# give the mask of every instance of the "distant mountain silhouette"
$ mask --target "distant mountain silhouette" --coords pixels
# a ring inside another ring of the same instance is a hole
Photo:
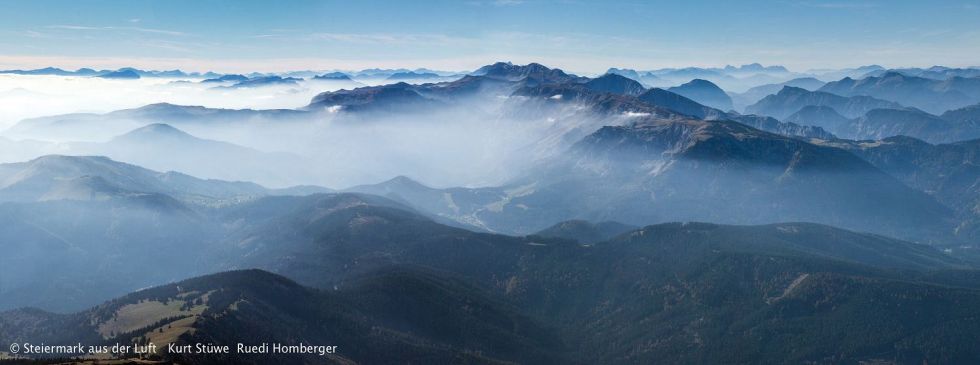
[[[721,88],[707,80],[695,79],[687,83],[676,87],[669,88],[666,90],[679,94],[704,105],[716,108],[725,111],[733,110],[732,100]]]
[[[441,77],[440,75],[433,73],[427,73],[405,72],[396,72],[388,77],[387,80],[396,81],[405,80],[428,79],[436,79]]]
[[[102,78],[111,79],[141,79],[140,75],[134,70],[120,70],[99,75],[98,77]]]
[[[291,77],[269,76],[260,77],[250,78],[246,80],[239,81],[231,86],[219,86],[225,88],[247,88],[268,86],[275,85],[296,85],[301,79]]]
[[[41,157],[27,162],[0,165],[0,201],[35,201],[43,197],[62,180],[91,176],[98,176],[100,180],[125,191],[141,193],[159,193],[179,197],[200,197],[227,198],[236,196],[263,195],[268,194],[268,190],[256,184],[240,182],[229,182],[214,180],[202,180],[174,172],[161,173],[133,165],[117,162],[104,157],[90,156],[63,156],[54,155]]]
[[[635,81],[640,81],[641,77],[639,73],[635,70],[631,69],[609,68],[604,74],[614,74],[622,76],[631,79]]]
[[[187,73],[180,70],[157,71],[155,70],[143,70],[131,67],[126,67],[115,70],[95,70],[91,68],[81,68],[75,71],[69,71],[53,67],[30,70],[1,70],[0,74],[37,75],[78,76],[95,76],[116,73],[127,78],[133,78],[131,74],[135,74],[141,77],[153,77],[184,78],[188,77],[195,78],[211,78],[221,76],[211,72],[201,73],[195,72]]]
[[[953,68],[941,66],[934,66],[926,68],[877,69],[866,73],[862,77],[878,77],[890,72],[898,73],[909,76],[919,77],[937,80],[946,80],[953,77],[962,77],[967,78],[976,77],[980,77],[980,69],[976,68]]]
[[[833,107],[822,105],[807,105],[785,118],[784,121],[805,125],[811,125],[820,127],[829,131],[837,132],[846,128],[852,120],[840,115]]]
[[[223,75],[219,77],[206,79],[201,81],[203,83],[232,82],[240,82],[247,81],[248,77],[238,74],[230,74],[228,75]]]
[[[749,89],[742,93],[730,93],[735,109],[741,112],[747,106],[755,103],[767,96],[778,93],[784,86],[788,86],[800,88],[810,91],[814,91],[826,84],[824,82],[812,77],[803,77],[794,79],[781,83],[761,85]]]
[[[140,165],[148,168],[165,171],[179,171],[196,176],[234,181],[251,181],[273,186],[287,186],[295,179],[305,175],[306,182],[314,180],[302,166],[306,161],[301,156],[285,153],[268,153],[230,143],[199,138],[167,124],[158,123],[138,128],[103,143],[70,143],[66,152],[88,155],[100,155]],[[203,161],[200,156],[208,156]]]
[[[265,120],[275,120],[281,122],[304,120],[309,113],[301,110],[283,109],[267,109],[263,110],[210,108],[199,106],[178,105],[167,103],[157,103],[136,108],[119,110],[103,114],[82,113],[58,115],[47,117],[25,119],[4,131],[5,135],[26,139],[44,139],[57,138],[67,141],[102,141],[150,124],[163,123],[179,127],[195,125],[219,123],[240,125]]]
[[[327,73],[315,76],[311,79],[316,80],[333,80],[346,81],[351,80],[350,76],[344,73],[338,72],[330,72],[332,73]]]
[[[814,106],[810,105],[803,108],[784,120],[803,125],[812,125],[821,127],[833,133],[838,137],[858,140],[879,139],[903,135],[921,139],[934,143],[946,143],[966,140],[980,137],[980,124],[950,120],[923,112],[914,108],[894,109],[873,109],[858,118],[846,118],[837,113],[833,108],[826,106]]]
[[[588,81],[583,84],[588,88],[597,91],[635,96],[643,93],[646,89],[640,83],[632,79],[619,75],[609,73]]]
[[[6,70],[0,71],[0,73],[6,74],[29,75],[55,75],[62,76],[75,75],[77,72],[67,71],[60,68],[50,67],[46,67],[46,68],[30,70]],[[83,73],[86,75],[91,75],[88,71],[91,69],[84,69]]]
[[[887,72],[877,77],[869,77],[858,80],[847,78],[833,82],[821,87],[820,91],[828,92],[844,96],[866,95],[881,99],[893,101],[908,106],[914,107],[935,114],[940,114],[948,110],[956,109],[977,103],[980,99],[980,77],[969,78],[955,77],[944,80],[936,80],[919,77],[909,76],[896,72]]]
[[[904,107],[896,103],[865,96],[845,97],[826,92],[818,91],[814,92],[799,88],[786,86],[776,94],[767,96],[755,104],[746,107],[746,112],[754,114],[767,115],[781,120],[807,106],[826,106],[832,108],[838,113],[849,118],[853,118],[861,116],[873,109],[900,109]]]
[[[703,105],[695,101],[676,93],[658,88],[653,88],[636,97],[640,100],[654,105],[659,106],[701,119],[722,119],[727,116],[723,111]]]
[[[519,81],[523,80],[527,86],[533,86],[541,84],[584,81],[584,78],[567,74],[559,69],[551,69],[540,64],[532,63],[522,66],[509,63],[499,62],[494,64],[481,67],[470,75],[483,76],[490,78],[511,81]]]
[[[980,125],[970,125],[948,121],[939,117],[914,109],[875,109],[856,119],[848,125],[847,130],[841,132],[840,135],[858,139],[880,139],[893,136],[905,135],[936,143],[952,142],[980,138]]]
[[[631,79],[642,83],[646,85],[659,85],[665,82],[662,80],[656,76],[649,72],[645,72],[641,73],[637,71],[632,69],[627,69],[611,68],[606,71],[606,74],[615,74],[626,77]]]
[[[380,111],[389,112],[413,110],[423,110],[440,107],[441,103],[437,101],[423,96],[410,84],[401,82],[394,84],[371,87],[363,87],[352,90],[343,90],[322,93],[314,97],[307,108],[312,110],[335,107],[339,107],[346,111]]]

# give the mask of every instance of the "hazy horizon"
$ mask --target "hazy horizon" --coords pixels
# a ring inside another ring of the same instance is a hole
[[[422,68],[465,71],[496,61],[511,61],[517,64],[536,62],[583,75],[600,74],[610,67],[645,69],[676,67],[716,67],[754,63],[781,65],[794,71],[878,64],[888,68],[942,65],[957,67],[978,66],[973,55],[980,54],[980,27],[974,20],[980,13],[980,5],[970,1],[940,1],[926,5],[909,2],[758,1],[716,4],[657,2],[594,3],[571,1],[494,0],[419,4],[370,2],[299,1],[273,5],[250,1],[227,4],[216,2],[94,2],[82,4],[64,1],[4,2],[7,11],[0,15],[0,69],[56,67],[175,69],[228,73],[379,68]]]
[[[33,70],[51,67],[71,71],[87,68],[99,70],[116,70],[130,67],[146,71],[159,71],[178,70],[189,73],[245,74],[249,73],[272,74],[286,74],[292,72],[358,72],[371,69],[395,70],[400,69],[416,70],[423,69],[464,74],[472,72],[480,67],[499,62],[511,63],[517,65],[536,63],[557,68],[572,74],[592,77],[604,74],[610,68],[629,69],[640,71],[692,68],[710,69],[731,66],[737,67],[753,64],[759,64],[763,66],[782,66],[791,72],[804,74],[822,72],[854,69],[866,66],[880,66],[885,69],[926,68],[935,67],[966,68],[980,68],[980,65],[968,64],[897,64],[893,65],[869,62],[831,68],[818,68],[796,69],[783,64],[757,61],[733,64],[685,64],[657,67],[633,67],[629,65],[612,65],[607,68],[599,70],[578,71],[555,66],[561,62],[551,63],[532,60],[518,62],[507,59],[489,59],[485,62],[469,68],[440,68],[423,65],[379,64],[368,63],[360,64],[349,64],[345,67],[328,68],[306,67],[299,66],[291,68],[277,69],[268,69],[260,67],[253,69],[247,68],[230,71],[223,71],[217,68],[183,68],[180,62],[171,63],[121,63],[79,63],[69,60],[63,60],[64,63],[42,63],[46,62],[58,62],[43,58],[34,63],[22,63],[0,64],[0,71],[13,70]],[[217,65],[228,61],[210,60]],[[96,64],[101,64],[106,66],[92,66]]]

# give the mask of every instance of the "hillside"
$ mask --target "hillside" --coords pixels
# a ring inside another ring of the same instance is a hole
[[[907,187],[897,180],[847,152],[757,130],[735,122],[647,118],[621,126],[604,127],[582,139],[565,155],[545,162],[530,176],[503,187],[492,189],[441,190],[445,199],[417,199],[415,193],[394,192],[402,199],[420,209],[449,216],[461,222],[493,231],[517,234],[534,233],[563,220],[580,219],[592,221],[611,220],[636,225],[667,221],[708,221],[738,224],[756,224],[788,221],[810,221],[916,240],[937,241],[952,233],[951,211],[925,194]]]
[[[344,363],[387,363],[407,358],[443,363],[458,361],[487,364],[520,363],[569,363],[557,353],[562,347],[551,333],[506,304],[462,283],[420,270],[394,268],[361,278],[330,292],[303,287],[283,277],[257,270],[225,272],[138,291],[75,314],[59,315],[33,310],[0,311],[0,339],[7,341],[27,341],[56,343],[65,339],[84,340],[91,345],[120,343],[155,344],[159,352],[149,358],[188,364],[236,363],[247,364]],[[263,342],[297,345],[329,346],[307,354],[259,354],[237,353],[237,343],[244,340],[258,345]],[[204,355],[167,352],[169,344],[180,347],[196,343],[231,346],[231,353]]]
[[[980,150],[980,140],[973,140],[943,144],[931,144],[917,139],[906,137],[892,137],[881,140],[857,142],[843,141],[825,142],[828,144],[846,149],[875,165],[877,167],[903,181],[907,185],[928,193],[944,204],[954,209],[962,222],[957,229],[957,234],[968,238],[978,231],[977,208],[980,204],[980,192],[977,188],[980,177],[980,171],[977,167],[977,157]]]
[[[121,191],[133,193],[158,193],[189,201],[215,201],[268,194],[272,191],[252,183],[201,179],[175,172],[159,172],[97,156],[72,156],[50,155],[20,163],[0,164],[0,201],[34,201],[41,200],[66,180],[84,177],[98,177],[103,186],[112,186]]]
[[[954,285],[953,277],[977,276],[967,265],[930,247],[812,224],[794,223],[746,227],[696,223],[651,225],[590,246],[555,240],[487,235],[437,225],[397,208],[374,205],[368,200],[341,195],[304,198],[266,198],[232,216],[252,220],[262,234],[246,241],[271,243],[261,256],[279,251],[275,266],[288,276],[303,277],[331,290],[320,292],[304,288],[283,278],[258,271],[223,273],[141,291],[74,315],[54,315],[29,309],[0,313],[0,322],[37,323],[41,326],[1,326],[0,341],[27,335],[52,341],[65,335],[94,340],[108,330],[112,340],[142,337],[159,341],[230,343],[246,337],[271,341],[300,338],[307,343],[339,345],[337,357],[362,362],[389,362],[389,356],[439,360],[479,354],[475,362],[568,363],[566,356],[588,363],[647,363],[655,359],[676,362],[712,362],[740,358],[782,362],[894,359],[900,362],[955,361],[980,357],[965,334],[977,329],[975,309],[980,302],[978,287]],[[241,362],[301,362],[302,357],[217,358]],[[129,313],[153,306],[157,317],[141,316],[142,322],[122,325]],[[184,363],[217,361],[180,356]],[[61,331],[67,326],[79,333]]]

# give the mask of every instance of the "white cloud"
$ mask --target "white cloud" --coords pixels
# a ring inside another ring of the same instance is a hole
[[[514,6],[523,4],[525,0],[472,0],[467,2],[467,4],[477,6],[495,6],[499,7],[504,6]]]
[[[474,41],[468,38],[451,36],[439,34],[404,34],[382,33],[324,33],[320,32],[306,35],[305,38],[313,40],[320,40],[359,44],[409,45],[438,45],[442,46],[459,45]]]
[[[863,2],[801,2],[797,4],[804,6],[816,8],[833,9],[866,9],[875,8],[879,6],[873,3]]]
[[[124,31],[146,33],[176,36],[187,36],[188,34],[183,32],[150,28],[134,27],[126,27],[104,26],[98,27],[74,25],[50,25],[45,28],[54,29],[88,31]]]

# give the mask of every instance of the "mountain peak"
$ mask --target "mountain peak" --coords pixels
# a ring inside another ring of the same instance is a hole
[[[639,80],[641,77],[639,73],[635,70],[629,69],[609,68],[606,72],[606,74],[616,74],[627,77],[634,80]]]
[[[429,72],[420,72],[409,71],[407,72],[398,72],[394,73],[387,78],[387,80],[425,79],[439,78],[440,76],[437,74]]]
[[[131,69],[120,69],[120,70],[103,74],[97,77],[103,78],[110,79],[139,79],[142,77],[135,70]]]
[[[380,184],[381,185],[390,186],[395,185],[399,186],[426,189],[430,188],[421,183],[415,180],[403,175],[399,175]]]
[[[249,77],[239,74],[227,74],[216,78],[211,78],[200,81],[203,83],[231,82],[238,82],[247,81]]]
[[[638,99],[647,103],[700,119],[706,119],[716,117],[720,117],[723,112],[706,106],[688,98],[673,92],[658,88],[652,88],[637,96]]]
[[[879,78],[890,78],[894,77],[901,78],[905,78],[907,75],[899,71],[895,70],[889,70],[881,74]]]
[[[115,140],[122,139],[145,138],[151,138],[192,139],[196,138],[187,133],[168,124],[162,123],[154,123],[138,128],[123,135],[115,138]]]
[[[822,106],[828,106],[834,109],[841,115],[847,118],[855,118],[864,115],[867,111],[877,108],[901,108],[901,106],[895,103],[866,96],[845,97],[835,93],[822,91],[812,91],[786,85],[778,93],[767,96],[755,104],[747,106],[745,110],[747,113],[770,116],[779,119],[787,118],[804,107],[813,105]]]
[[[707,80],[698,78],[696,78],[680,86],[688,86],[709,87],[713,87],[717,88],[719,87],[715,84]]]
[[[134,109],[135,110],[147,111],[156,110],[168,110],[182,108],[186,106],[184,106],[165,102],[156,103],[148,104],[138,108]]]
[[[598,91],[629,95],[634,96],[642,93],[646,90],[639,82],[621,75],[612,73],[608,73],[596,78],[590,80],[584,84],[587,88]]]
[[[416,86],[403,82],[379,86],[362,87],[351,90],[342,89],[337,91],[327,92],[319,94],[313,98],[308,108],[325,108],[340,107],[344,110],[404,111],[409,110],[417,110],[440,105],[438,101],[426,97],[419,93]]]
[[[312,78],[315,80],[340,80],[347,81],[351,80],[350,76],[344,73],[340,72],[331,72],[320,75],[317,75]]]
[[[792,95],[805,94],[810,92],[810,91],[799,87],[789,86],[790,85],[785,85],[778,93],[778,95]]]
[[[702,79],[695,78],[687,83],[667,89],[667,90],[688,98],[701,104],[725,111],[733,109],[733,104],[731,99],[722,89],[712,82]]]
[[[582,80],[582,78],[572,75],[567,74],[558,68],[552,69],[537,63],[530,63],[526,65],[515,65],[509,62],[498,62],[491,65],[484,66],[472,73],[472,75],[504,80],[509,81],[519,81],[524,80],[530,85],[549,83],[557,83]]]

